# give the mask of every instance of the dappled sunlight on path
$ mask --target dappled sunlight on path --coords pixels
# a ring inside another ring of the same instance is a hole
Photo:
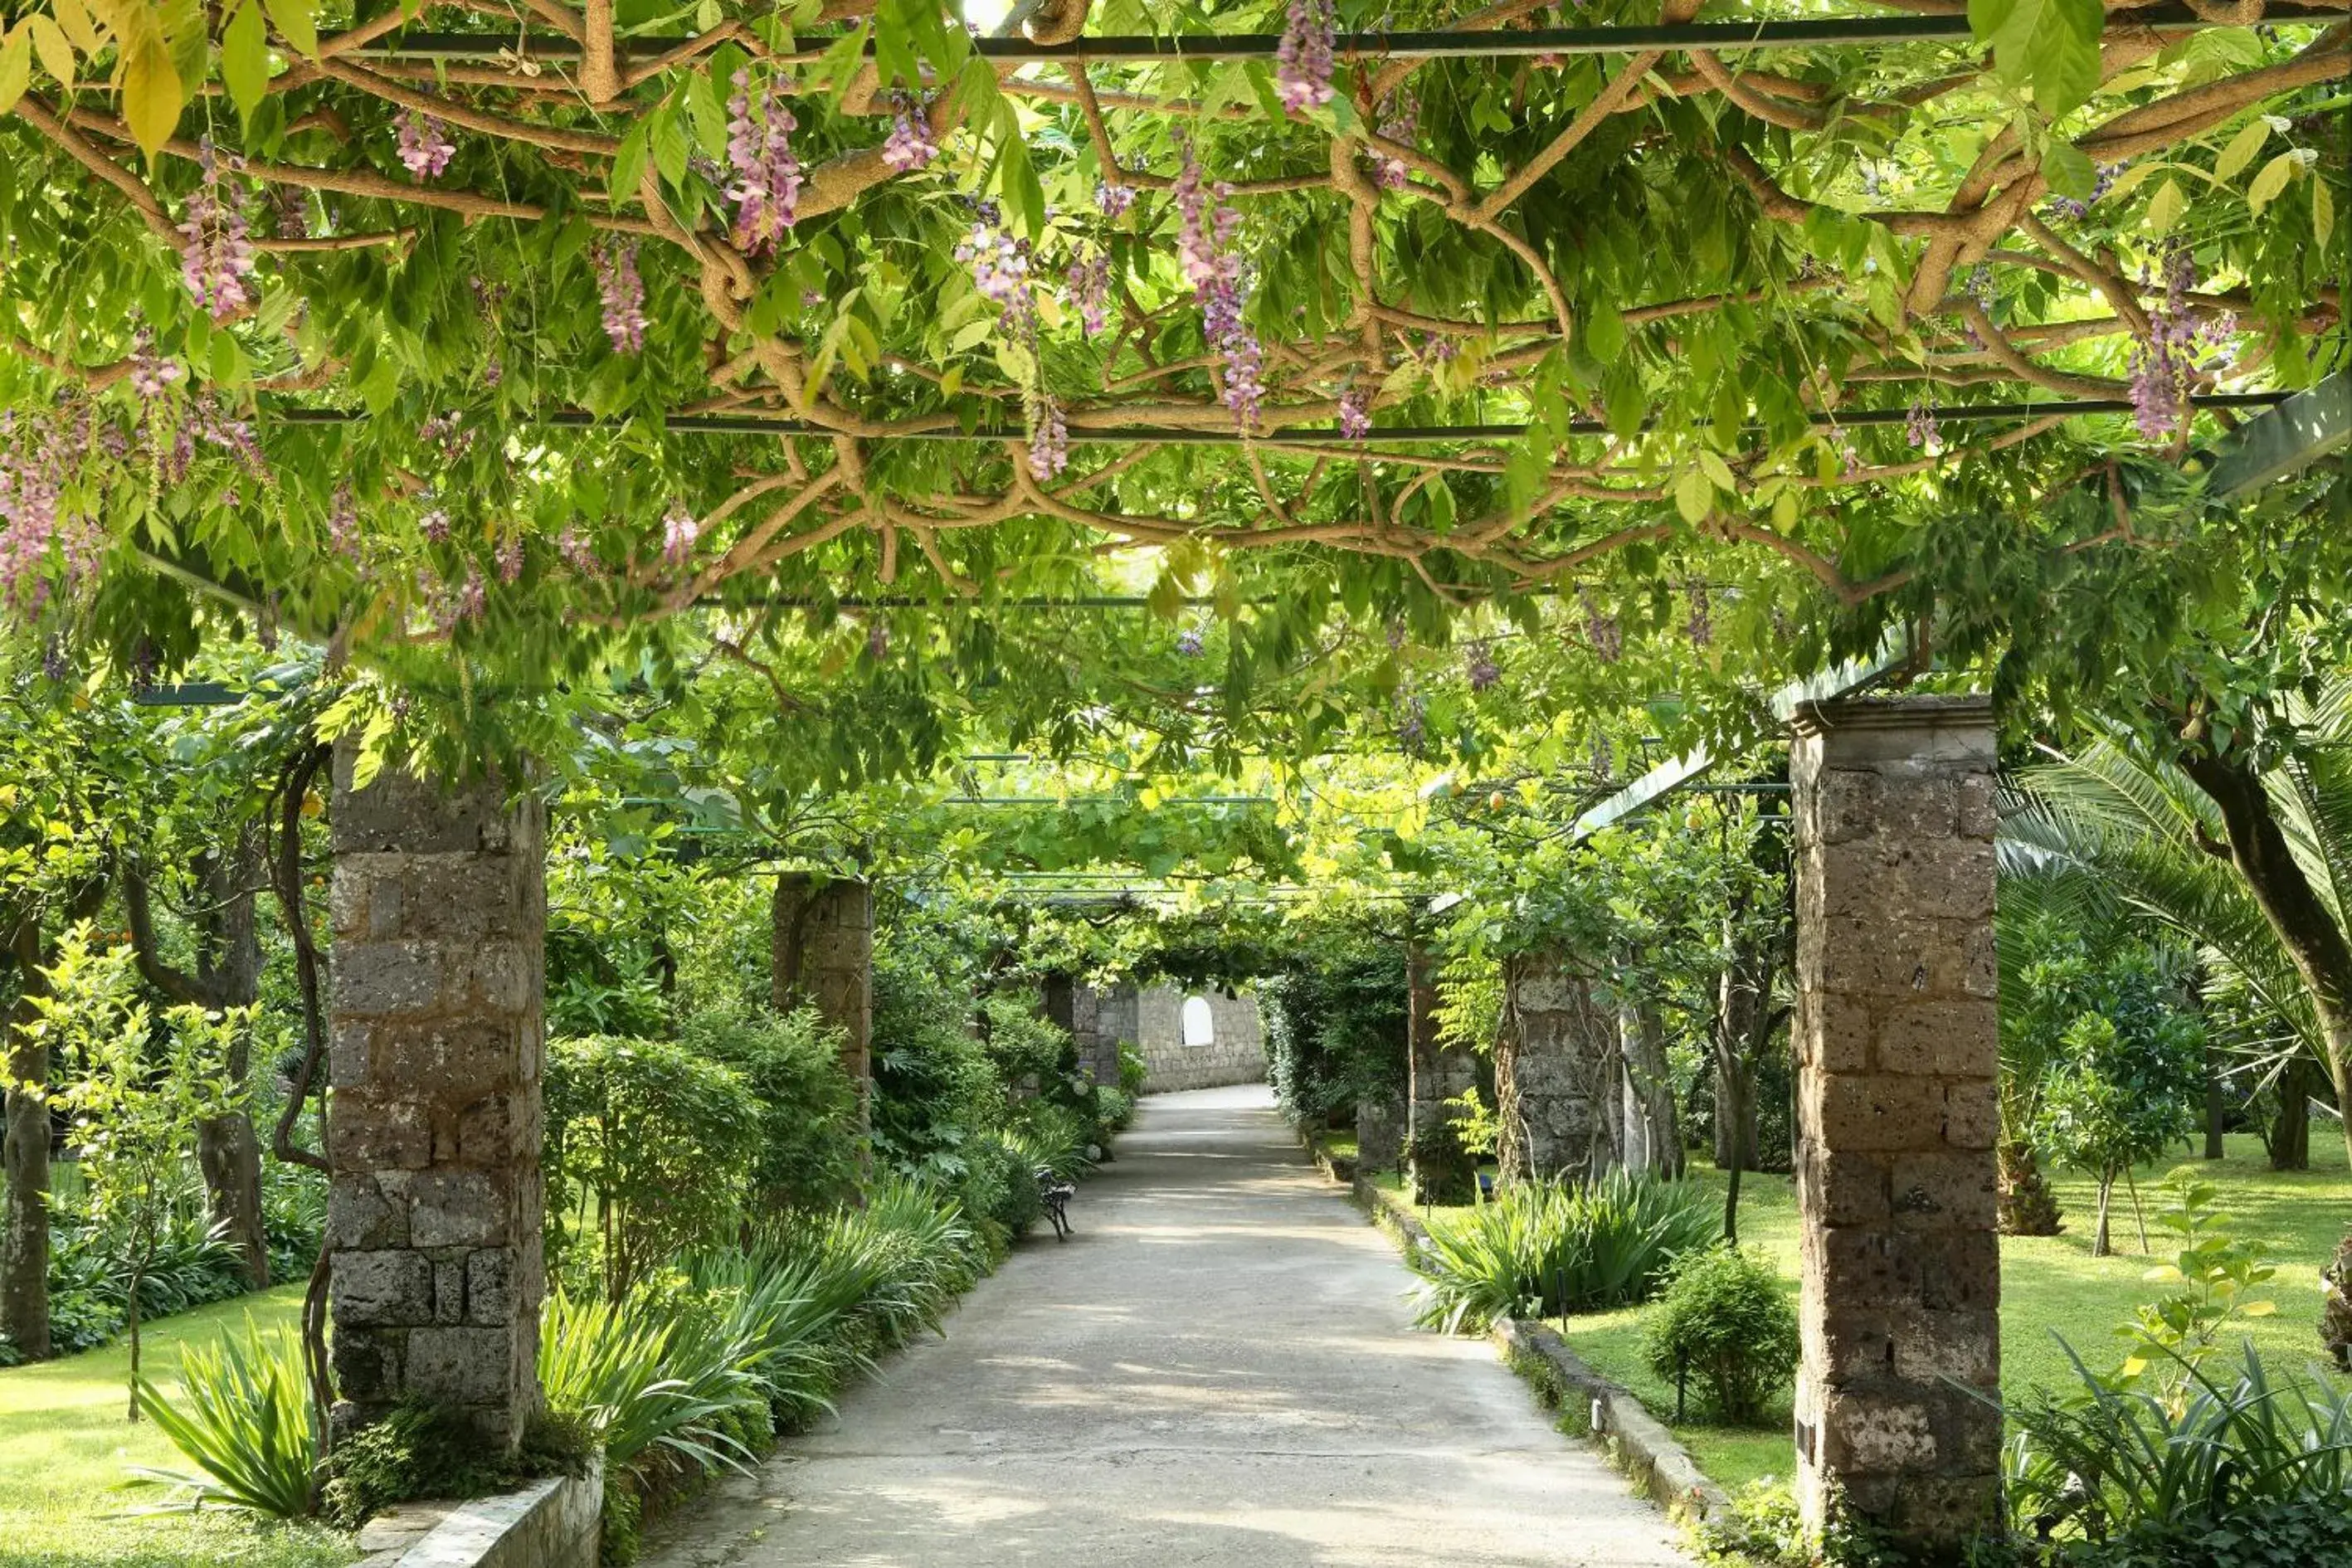
[[[1189,1564],[1283,1568],[1620,1568],[1681,1565],[1671,1528],[1586,1447],[1561,1436],[1485,1344],[1412,1332],[1403,1299],[1411,1279],[1390,1247],[1304,1160],[1261,1087],[1155,1097],[1074,1205],[1071,1241],[1028,1241],[948,1322],[948,1333],[889,1360],[880,1379],[845,1396],[839,1419],[789,1443],[758,1473],[726,1482],[657,1533],[646,1556],[650,1567],[999,1568],[1141,1568]]]

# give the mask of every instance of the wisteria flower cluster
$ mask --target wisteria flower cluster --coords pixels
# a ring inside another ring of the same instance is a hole
[[[419,110],[410,110],[402,112],[396,122],[397,157],[412,176],[421,179],[437,179],[446,169],[457,150],[441,121]]]
[[[1136,188],[1115,182],[1097,182],[1095,194],[1096,205],[1104,217],[1114,221],[1122,216],[1132,205],[1137,195]]]
[[[1484,639],[1474,639],[1466,645],[1465,652],[1465,672],[1472,690],[1482,692],[1491,689],[1500,681],[1502,672],[1489,642]]]
[[[158,355],[152,329],[142,326],[134,334],[129,360],[128,378],[133,391],[142,402],[149,402],[163,395],[168,388],[182,380],[184,371],[178,362]]]
[[[1360,389],[1350,388],[1340,396],[1338,413],[1338,426],[1341,438],[1351,441],[1360,440],[1369,435],[1371,426],[1369,395]]]
[[[615,353],[635,353],[643,350],[646,322],[645,312],[645,287],[636,264],[636,245],[633,241],[599,243],[593,255],[604,331]]]
[[[1059,403],[1039,384],[1033,384],[1024,395],[1024,412],[1029,426],[1027,463],[1032,478],[1042,483],[1055,479],[1066,469],[1068,464],[1066,423]]]
[[[1601,611],[1590,587],[1580,584],[1578,590],[1580,608],[1584,619],[1587,639],[1594,653],[1603,663],[1614,664],[1622,657],[1622,631],[1617,618]]]
[[[1694,647],[1704,649],[1711,646],[1713,638],[1710,589],[1703,579],[1693,576],[1685,584],[1687,608],[1685,630],[1688,640]]]
[[[1186,628],[1179,634],[1176,643],[1176,650],[1181,657],[1195,658],[1202,654],[1205,645],[1204,634],[1198,626]]]
[[[2116,179],[2129,164],[2128,159],[2114,163],[2102,163],[2096,166],[2093,189],[2087,199],[2079,200],[2054,195],[2050,198],[2049,205],[2053,212],[2073,219],[2080,219],[2087,216],[2089,208],[2102,199],[2113,186]]]
[[[1380,139],[1402,145],[1410,145],[1418,131],[1418,104],[1412,93],[1401,89],[1384,101],[1375,131]],[[1408,187],[1409,168],[1402,160],[1376,153],[1373,158],[1375,179],[1384,190],[1400,193]]]
[[[2187,298],[2196,282],[2194,258],[2185,246],[2174,246],[2166,256],[2166,291],[2163,302],[2147,311],[2149,331],[2131,353],[2129,394],[2138,431],[2150,444],[2168,440],[2179,430],[2188,413],[2190,384],[2199,346],[2204,343],[2225,344],[2236,332],[2234,314],[2225,315],[2210,322],[2201,321]]]
[[[664,516],[664,562],[673,567],[684,566],[690,558],[699,532],[699,523],[684,506],[673,506]]]
[[[1065,277],[1069,299],[1081,320],[1085,334],[1092,338],[1108,329],[1109,284],[1109,258],[1107,251],[1097,250],[1073,260]]]
[[[1324,106],[1334,97],[1333,84],[1335,16],[1332,0],[1289,0],[1285,30],[1277,47],[1276,76],[1276,94],[1286,111],[1295,114]]]
[[[1922,450],[1931,456],[1936,455],[1941,448],[1939,426],[1932,410],[1923,402],[1915,402],[1908,410],[1906,420],[1906,439],[1912,447]]]
[[[1180,216],[1179,264],[1202,310],[1204,341],[1223,360],[1224,401],[1244,431],[1255,423],[1265,390],[1262,376],[1263,347],[1243,316],[1248,290],[1234,238],[1240,217],[1227,199],[1231,188],[1220,184],[1213,214],[1196,148],[1186,142],[1173,194]]]
[[[330,545],[339,554],[354,563],[361,559],[360,524],[354,489],[348,480],[337,486],[331,499],[328,520]]]
[[[919,172],[937,159],[940,151],[932,133],[928,115],[917,105],[901,96],[895,110],[892,126],[881,151],[885,164],[898,173]]]
[[[52,541],[60,541],[61,477],[69,466],[66,432],[55,422],[0,412],[0,599],[26,616],[38,612],[49,591],[48,555]]]
[[[770,253],[794,223],[803,173],[793,151],[791,138],[798,124],[780,90],[771,82],[762,92],[755,116],[748,68],[736,70],[731,79],[734,91],[729,101],[728,160],[735,183],[726,194],[737,204],[733,230],[735,243],[748,254]]]
[[[254,297],[249,283],[255,268],[255,248],[249,237],[247,221],[234,193],[224,190],[224,169],[235,170],[239,161],[219,157],[207,137],[199,142],[200,184],[187,200],[187,217],[176,229],[182,237],[182,273],[191,294],[216,323],[226,321],[245,311]]]

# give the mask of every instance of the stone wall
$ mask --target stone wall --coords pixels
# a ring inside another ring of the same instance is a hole
[[[1148,1069],[1143,1093],[1157,1093],[1265,1081],[1266,1070],[1262,1021],[1255,998],[1246,993],[1233,997],[1217,989],[1190,994],[1173,985],[1161,984],[1139,991],[1125,988],[1135,1002],[1138,1029],[1133,1038],[1146,1061]],[[1210,1005],[1213,1038],[1204,1045],[1186,1045],[1181,1016],[1185,1002],[1192,995],[1202,996]]]
[[[1979,698],[1825,702],[1800,712],[1791,758],[1797,874],[1798,1193],[1802,1216],[1802,1359],[1796,1400],[1798,1496],[1809,1520],[1819,1521],[1835,1500],[1933,1554],[1998,1516],[2000,1415],[1970,1392],[1998,1393],[2000,1261],[1995,1224],[1998,1012],[1993,933],[1994,741],[1989,703]]]
[[[1116,1086],[1118,1081],[1122,1044],[1133,1042],[1136,1010],[1132,989],[1124,987],[1103,991],[1068,976],[1050,976],[1044,986],[1044,1011],[1046,1018],[1071,1035],[1079,1070],[1096,1083]]]
[[[530,795],[510,810],[496,781],[450,789],[390,772],[354,790],[348,745],[334,757],[331,1078],[328,1250],[338,1434],[364,1425],[413,1396],[464,1410],[489,1441],[512,1445],[537,1404],[536,1350],[543,1279],[541,1143],[544,810]]]
[[[460,1501],[418,1501],[395,1505],[370,1520],[359,1533],[358,1549],[364,1554],[357,1568],[599,1568],[603,1491],[601,1461],[583,1478],[550,1477],[508,1493]]]

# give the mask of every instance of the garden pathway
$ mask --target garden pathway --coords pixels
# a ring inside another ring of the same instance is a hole
[[[1411,1279],[1391,1247],[1304,1158],[1262,1087],[1155,1096],[1074,1203],[1072,1240],[1030,1239],[961,1305],[940,1337],[917,1343],[843,1399],[838,1421],[788,1444],[755,1475],[732,1479],[656,1535],[646,1568],[1175,1568],[1176,1564],[1288,1568],[1641,1568],[1684,1564],[1669,1525],[1587,1446],[1562,1436],[1486,1343],[1412,1331],[1402,1298]]]

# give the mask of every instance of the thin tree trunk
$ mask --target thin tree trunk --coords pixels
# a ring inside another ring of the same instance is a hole
[[[1646,998],[1637,1012],[1638,1026],[1633,1079],[1645,1128],[1648,1168],[1669,1177],[1679,1178],[1686,1169],[1686,1157],[1667,1054],[1663,1010],[1656,998]]]
[[[2134,1207],[2136,1222],[2143,1256],[2147,1255],[2151,1250],[2144,1207],[2137,1189],[2136,1178],[2131,1167],[2126,1166],[2124,1175]]]
[[[2205,1100],[2205,1135],[2204,1158],[2209,1161],[2217,1161],[2227,1157],[2225,1138],[2227,1116],[2226,1090],[2218,1052],[2209,1052]]]
[[[2091,1253],[2092,1258],[2105,1258],[2110,1253],[2110,1201],[2113,1181],[2113,1172],[2102,1172],[2098,1179],[2096,1221]]]
[[[127,1309],[130,1391],[128,1420],[135,1425],[140,1416],[137,1392],[141,1368],[140,1289],[143,1280],[143,1267],[134,1266],[131,1273]]]
[[[10,935],[19,977],[19,997],[5,1022],[6,1073],[9,1082],[24,1086],[6,1094],[5,1218],[0,1218],[0,1329],[21,1356],[34,1361],[52,1354],[47,1284],[50,1253],[48,1215],[50,1117],[44,1097],[49,1068],[47,1048],[26,1028],[35,1016],[30,1000],[42,989],[40,930],[37,918],[26,918]]]

